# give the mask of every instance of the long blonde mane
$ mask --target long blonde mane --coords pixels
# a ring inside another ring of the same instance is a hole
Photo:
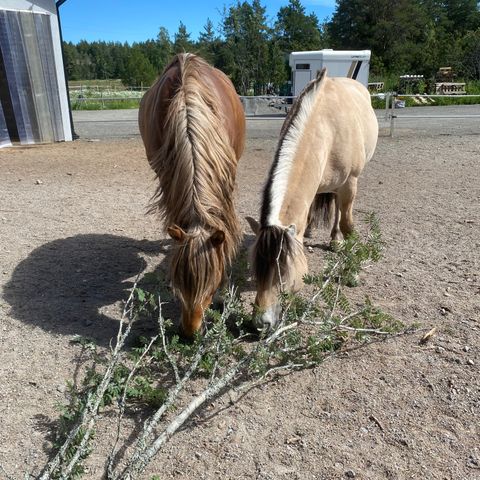
[[[160,146],[154,154],[149,156],[149,161],[159,180],[159,184],[150,206],[150,211],[158,211],[163,216],[165,228],[176,224],[188,233],[184,244],[177,245],[172,257],[172,277],[178,294],[182,289],[191,290],[193,280],[196,282],[192,301],[198,301],[207,294],[212,270],[231,262],[241,237],[240,225],[234,209],[234,195],[237,158],[225,126],[225,115],[220,96],[214,92],[212,77],[219,73],[199,57],[191,54],[178,55],[165,69],[164,76],[171,68],[178,69],[178,75],[174,78],[175,92],[169,100],[163,123]],[[224,233],[225,239],[218,252],[208,248],[208,239],[217,229]],[[151,88],[161,89],[161,80]],[[154,128],[144,124],[142,128]]]

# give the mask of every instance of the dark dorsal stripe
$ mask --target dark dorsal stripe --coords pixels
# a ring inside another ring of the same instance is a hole
[[[317,72],[315,79],[311,80],[297,98],[289,111],[281,129],[280,136],[273,162],[270,169],[266,184],[263,190],[263,195],[260,219],[260,223],[262,227],[266,226],[267,220],[271,210],[272,194],[272,188],[273,178],[278,166],[280,154],[283,148],[284,141],[300,110],[300,108],[304,99],[316,86],[320,84],[325,77],[327,72],[325,67],[318,71]]]

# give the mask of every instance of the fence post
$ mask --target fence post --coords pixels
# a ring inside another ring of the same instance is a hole
[[[389,107],[390,106],[389,103],[391,93],[389,92],[387,92],[385,96],[385,121],[388,121],[389,115],[388,113]]]
[[[396,99],[396,92],[392,92],[391,112],[390,115],[390,137],[392,137],[393,139],[394,133],[395,119],[396,117],[394,111]]]

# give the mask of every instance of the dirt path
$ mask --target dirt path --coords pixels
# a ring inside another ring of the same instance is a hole
[[[439,329],[431,344],[419,346],[419,334],[390,340],[325,363],[321,368],[292,375],[251,392],[231,406],[227,397],[209,406],[198,419],[173,438],[151,466],[145,478],[212,479],[480,479],[480,235],[480,181],[478,173],[480,146],[479,135],[419,137],[413,134],[394,139],[381,137],[375,157],[361,179],[356,207],[357,216],[366,211],[377,211],[387,245],[384,259],[362,275],[362,284],[349,292],[354,300],[367,296],[402,321]],[[138,271],[163,263],[163,235],[157,221],[143,212],[155,185],[138,138],[125,141],[80,142],[50,146],[1,150],[0,155],[0,408],[1,425],[0,464],[18,479],[23,471],[36,471],[46,460],[58,411],[55,405],[65,401],[65,381],[80,381],[80,348],[70,343],[74,335],[88,336],[104,347],[115,333],[119,306]],[[246,153],[240,165],[238,210],[242,218],[258,211],[260,189],[275,147],[279,123],[263,127],[258,123],[251,127]],[[111,419],[99,424],[97,452],[89,459],[87,478],[98,479],[103,471],[102,454],[114,434]],[[327,231],[308,243],[314,248],[308,259],[312,268],[319,268]]]

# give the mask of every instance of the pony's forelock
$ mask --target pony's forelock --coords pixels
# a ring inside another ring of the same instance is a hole
[[[272,282],[280,285],[289,282],[290,278],[290,270],[291,262],[294,258],[296,254],[302,251],[302,246],[288,230],[283,227],[276,225],[273,225],[260,228],[252,252],[253,271],[257,284],[260,289],[266,289]]]
[[[203,303],[207,297],[211,295],[218,286],[223,276],[227,260],[224,249],[215,247],[211,240],[211,233],[201,229],[197,229],[192,233],[188,233],[183,241],[174,244],[171,260],[171,277],[173,289],[184,305],[192,307]]]

